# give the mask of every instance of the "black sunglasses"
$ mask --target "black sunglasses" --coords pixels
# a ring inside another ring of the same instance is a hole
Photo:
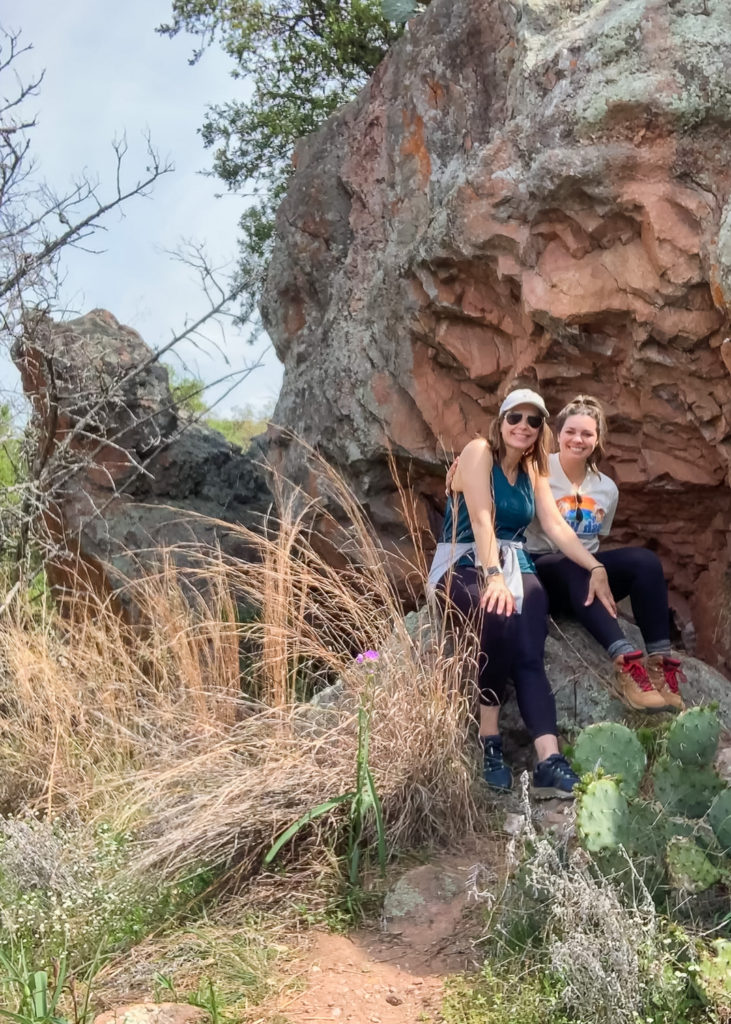
[[[525,413],[513,411],[506,414],[505,419],[510,426],[518,425],[524,418],[532,429],[539,429],[543,422],[543,417],[539,415]]]
[[[575,518],[575,522],[578,526],[584,519],[583,512],[581,507],[583,499],[582,495],[580,493],[576,492],[574,496],[576,503]]]

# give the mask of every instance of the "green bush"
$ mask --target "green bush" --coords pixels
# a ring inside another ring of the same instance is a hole
[[[206,385],[198,378],[181,376],[174,368],[168,367],[171,395],[176,405],[197,418],[207,426],[221,433],[229,442],[247,450],[253,438],[266,430],[273,411],[273,401],[258,407],[248,404],[233,410],[229,416],[218,416],[206,415],[208,410],[204,398]]]

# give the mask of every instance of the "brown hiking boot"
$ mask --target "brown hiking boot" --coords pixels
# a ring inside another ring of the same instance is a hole
[[[652,684],[658,693],[662,696],[664,700],[674,708],[681,711],[685,709],[685,704],[679,692],[679,683],[684,683],[688,681],[682,670],[680,661],[667,655],[661,654],[655,654],[647,656],[646,663],[647,673]]]
[[[669,710],[671,706],[665,695],[657,690],[651,682],[644,664],[644,654],[638,650],[620,656],[614,659],[615,672],[614,681],[615,690],[620,699],[627,705],[633,709],[651,712]]]

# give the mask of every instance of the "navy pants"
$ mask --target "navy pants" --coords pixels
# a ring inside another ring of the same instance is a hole
[[[504,703],[508,679],[514,683],[520,713],[532,738],[547,734],[557,734],[556,709],[554,696],[544,669],[544,650],[547,631],[548,597],[536,574],[523,574],[524,599],[521,613],[508,616],[481,610],[479,604],[485,586],[481,572],[471,565],[453,568],[440,582],[438,589],[444,605],[445,590],[449,587],[446,613],[457,630],[466,622],[475,630],[479,638],[478,679],[481,703],[492,707]]]
[[[596,553],[595,557],[606,567],[612,594],[617,601],[630,597],[633,613],[649,653],[658,650],[669,650],[669,615],[667,589],[660,561],[652,551],[638,547],[629,547]],[[552,612],[572,614],[605,649],[626,639],[619,625],[597,598],[587,607],[584,603],[588,592],[589,572],[559,553],[533,556],[539,577],[548,594]]]

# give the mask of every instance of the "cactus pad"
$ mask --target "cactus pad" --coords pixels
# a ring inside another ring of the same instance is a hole
[[[667,754],[688,766],[710,765],[715,757],[720,731],[720,722],[715,712],[707,708],[691,708],[678,716],[669,729],[667,736]]]
[[[615,849],[621,845],[627,846],[629,839],[629,809],[626,799],[615,782],[607,778],[601,778],[590,783],[585,792],[578,797],[577,824],[585,848],[591,852]]]
[[[668,820],[665,815],[656,805],[639,800],[629,803],[629,843],[627,848],[632,857],[662,859],[668,838],[667,832]]]
[[[731,855],[731,788],[727,788],[720,792],[712,804],[708,813],[708,820],[719,845],[724,853]]]
[[[671,840],[667,847],[666,856],[669,877],[672,887],[691,893],[702,892],[717,882],[721,876],[719,872],[692,839],[683,837],[676,837]]]
[[[724,787],[721,779],[712,769],[686,766],[679,762],[663,757],[654,767],[652,775],[655,796],[665,809],[668,814],[685,816],[691,818],[700,818],[706,813],[718,792]]]
[[[574,760],[581,773],[590,772],[601,766],[608,774],[619,776],[618,783],[621,792],[626,796],[636,796],[646,765],[646,755],[636,734],[626,726],[616,723],[597,723],[587,727],[579,734],[574,747]]]

